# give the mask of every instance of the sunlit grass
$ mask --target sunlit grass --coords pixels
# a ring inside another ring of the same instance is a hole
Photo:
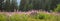
[[[7,16],[4,14],[0,14],[0,21],[7,21]]]
[[[35,15],[31,15],[21,14],[12,14],[11,16],[7,17],[6,15],[2,14],[0,14],[0,21],[8,21],[6,20],[13,21],[60,21],[60,14],[59,16],[50,14],[42,13],[37,13],[37,15],[33,16]]]

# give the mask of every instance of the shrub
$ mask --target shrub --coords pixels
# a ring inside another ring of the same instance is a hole
[[[43,19],[49,19],[53,16],[49,14],[40,13],[39,13],[36,15],[31,17],[33,18],[42,20],[41,19],[45,20]]]
[[[60,12],[60,4],[58,4],[56,9],[55,10],[56,12]]]

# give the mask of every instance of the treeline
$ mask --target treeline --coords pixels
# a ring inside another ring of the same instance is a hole
[[[0,5],[1,3],[0,8],[1,12],[2,10],[10,12],[8,11],[13,12],[14,12],[14,10],[22,11],[35,10],[40,10],[41,9],[46,11],[50,11],[51,9],[53,12],[56,7],[57,9],[57,4],[60,3],[60,0],[21,0],[20,4],[21,5],[17,6],[17,2],[16,1],[18,0],[0,0],[1,1]]]
[[[15,10],[13,9],[17,9],[17,4],[16,0],[1,0],[1,1],[0,5],[1,3],[0,9],[1,11],[5,10],[3,11],[10,12],[8,11],[12,12]]]

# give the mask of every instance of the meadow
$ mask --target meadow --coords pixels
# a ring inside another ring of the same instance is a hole
[[[20,3],[20,0],[17,1],[17,0],[0,0],[1,1],[1,4],[0,4],[0,21],[60,21],[60,3],[59,3],[59,0],[21,0],[21,3]],[[28,11],[28,12],[21,12],[21,11]],[[41,12],[40,9],[42,9]],[[33,11],[30,11],[30,10],[33,10]],[[19,4],[17,2],[19,2]],[[42,10],[44,10],[43,12]],[[52,10],[51,12],[50,10]],[[37,9],[35,10],[35,9]],[[47,10],[45,11],[45,10]],[[29,10],[29,11],[28,10]],[[38,11],[37,11],[38,10]],[[15,12],[16,11],[16,12]],[[18,12],[17,11],[18,11]],[[47,12],[46,12],[47,11]]]
[[[35,14],[30,14],[20,13],[18,14],[17,12],[11,13],[6,12],[8,13],[5,12],[5,14],[3,11],[1,14],[0,12],[0,21],[60,21],[60,14],[56,14],[55,12],[55,14],[51,13],[42,12],[38,12],[35,16]]]

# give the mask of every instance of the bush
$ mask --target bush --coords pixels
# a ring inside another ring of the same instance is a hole
[[[47,19],[51,18],[51,16],[47,14],[41,13],[36,14],[38,15],[32,16],[31,15],[32,18],[39,19]],[[50,17],[49,18],[49,16],[50,16]]]
[[[58,4],[56,10],[55,8],[55,12],[60,12],[60,4]]]

